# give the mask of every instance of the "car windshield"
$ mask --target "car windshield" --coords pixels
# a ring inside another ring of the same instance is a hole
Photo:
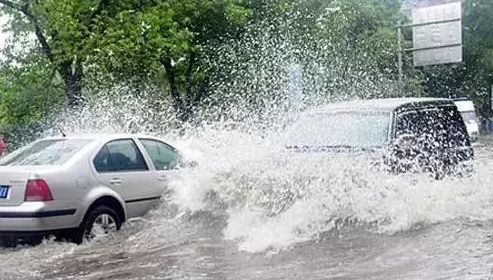
[[[303,117],[294,124],[287,134],[287,142],[290,146],[307,147],[351,147],[362,148],[379,147],[383,145],[388,139],[391,116],[391,112],[365,112],[336,112],[311,114]]]
[[[28,166],[51,165],[61,165],[65,163],[83,147],[90,142],[90,140],[72,139],[51,139],[47,140],[41,140],[28,145],[16,151],[0,160],[0,166]]]

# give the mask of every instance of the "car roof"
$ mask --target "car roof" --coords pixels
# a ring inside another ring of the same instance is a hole
[[[452,100],[444,98],[434,98],[424,97],[422,98],[395,98],[373,99],[367,99],[338,102],[332,103],[315,109],[314,112],[337,111],[392,111],[403,108],[410,108],[431,106],[444,105],[452,105],[454,104]]]

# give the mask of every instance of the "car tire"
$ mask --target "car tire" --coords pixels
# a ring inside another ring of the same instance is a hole
[[[98,230],[105,234],[109,234],[116,231],[120,230],[122,224],[122,220],[115,210],[105,205],[101,205],[96,207],[88,212],[85,217],[79,228],[74,231],[72,235],[72,239],[75,243],[80,244],[85,241],[89,241],[94,239],[96,233],[94,231]]]

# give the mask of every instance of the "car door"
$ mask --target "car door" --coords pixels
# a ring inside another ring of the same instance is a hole
[[[120,139],[111,141],[105,144],[93,160],[94,166],[97,173],[97,177],[100,183],[111,188],[123,198],[126,204],[128,217],[133,217],[140,216],[144,214],[159,200],[160,196],[157,196],[154,190],[155,185],[153,173],[150,169],[134,140],[130,139]]]
[[[139,139],[143,146],[153,163],[154,167],[156,170],[156,184],[155,195],[161,195],[167,190],[169,181],[172,177],[172,176],[176,175],[183,163],[182,157],[176,149],[169,145],[159,140],[142,138]]]

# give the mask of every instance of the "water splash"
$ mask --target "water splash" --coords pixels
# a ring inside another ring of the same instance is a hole
[[[125,252],[130,254],[186,242],[197,238],[197,232],[219,228],[223,239],[238,243],[239,249],[249,252],[262,252],[269,249],[284,249],[300,242],[321,238],[326,232],[358,227],[380,234],[389,234],[456,219],[486,220],[493,218],[492,204],[493,194],[491,189],[492,177],[488,175],[492,163],[487,160],[476,163],[477,172],[469,178],[434,181],[427,176],[411,175],[392,176],[372,170],[365,157],[319,154],[299,154],[287,152],[279,139],[279,133],[304,108],[342,99],[386,96],[395,92],[395,82],[359,63],[359,57],[345,57],[340,46],[319,38],[307,37],[298,38],[289,32],[279,32],[279,27],[289,28],[290,22],[262,24],[238,42],[230,42],[214,50],[218,55],[210,58],[212,65],[223,70],[218,75],[229,74],[213,79],[211,96],[205,101],[206,106],[197,108],[194,126],[187,126],[176,119],[168,99],[162,97],[152,88],[135,93],[126,86],[120,86],[90,94],[82,111],[56,113],[52,121],[68,133],[138,132],[157,135],[173,143],[200,164],[196,169],[187,171],[170,182],[171,193],[167,195],[162,206],[138,222],[129,225],[126,233],[119,237]],[[115,241],[101,248],[91,244],[82,247],[48,242],[36,248],[2,251],[0,255],[3,264],[17,268],[21,274],[27,271],[26,260],[35,260],[51,254],[55,258],[42,263],[56,262],[67,254],[79,256],[86,251],[97,252],[102,255],[107,248],[118,248]],[[219,216],[220,222],[206,218],[204,223],[196,222],[201,215]],[[320,22],[341,11],[333,7]],[[58,134],[56,128],[46,133]],[[300,41],[311,43],[305,46]]]
[[[299,154],[286,152],[276,139],[267,139],[256,135],[211,130],[204,132],[194,141],[201,150],[196,150],[201,165],[188,177],[193,183],[181,182],[176,184],[176,199],[183,207],[195,210],[221,208],[229,214],[228,224],[223,232],[225,239],[238,241],[240,249],[252,252],[289,247],[293,244],[317,238],[328,231],[359,227],[378,233],[390,234],[459,218],[485,220],[492,218],[491,210],[493,198],[493,192],[490,188],[491,176],[484,176],[491,167],[491,161],[477,161],[475,174],[468,178],[447,178],[438,182],[427,175],[392,175],[374,171],[364,156],[320,154]]]

